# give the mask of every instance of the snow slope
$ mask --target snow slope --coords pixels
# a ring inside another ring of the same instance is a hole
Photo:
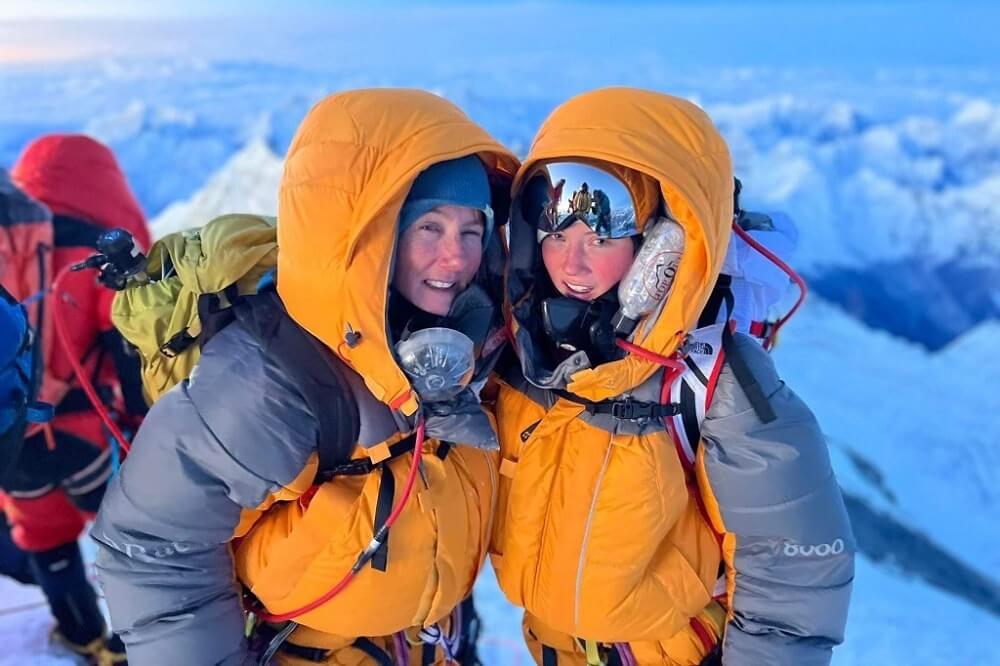
[[[188,200],[172,204],[150,222],[153,238],[159,238],[173,232],[201,225],[224,213],[247,212],[272,216],[277,214],[277,194],[283,163],[262,140],[254,140],[233,155],[217,173],[210,178],[205,187]]]
[[[787,327],[774,353],[782,377],[813,408],[833,447],[839,475],[844,488],[927,533],[933,540],[987,572],[995,572],[1000,564],[1000,537],[995,516],[1000,515],[1000,395],[988,388],[1000,374],[996,339],[989,335],[997,326],[989,323],[956,342],[954,347],[937,354],[882,332],[871,331],[832,305],[813,298]],[[851,450],[875,466],[888,493],[879,492],[840,455]]]

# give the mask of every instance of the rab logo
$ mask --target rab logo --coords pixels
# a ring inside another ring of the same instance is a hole
[[[530,437],[541,421],[539,420],[529,426],[525,430],[520,433],[520,438],[522,443],[526,443]]]
[[[837,538],[831,543],[827,543],[816,545],[800,545],[788,543],[784,544],[784,554],[789,557],[808,557],[813,556],[824,557],[830,555],[840,555],[844,550],[845,546],[842,538]]]

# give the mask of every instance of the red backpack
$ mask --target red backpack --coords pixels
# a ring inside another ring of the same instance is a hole
[[[31,327],[35,330],[41,346],[39,356],[44,359],[50,356],[53,337],[51,333],[51,323],[45,311],[44,295],[50,287],[52,272],[53,225],[51,213],[44,205],[30,197],[14,185],[6,171],[0,168],[0,283],[12,297],[26,306]],[[45,394],[60,398],[65,390],[58,390],[50,383],[46,388]]]
[[[142,413],[146,410],[139,391],[122,391],[123,369],[116,351],[121,345],[110,319],[112,292],[97,285],[92,272],[70,273],[68,268],[93,254],[99,234],[115,226],[128,230],[143,249],[150,245],[150,235],[141,210],[111,150],[95,140],[82,135],[47,135],[31,143],[8,175],[0,181],[0,205],[7,211],[0,223],[0,282],[27,307],[31,324],[39,336],[43,371],[39,399],[57,406],[53,427],[102,446],[107,437],[73,369],[79,365],[108,408],[119,413]],[[58,314],[67,338],[61,342],[53,324]],[[50,291],[57,278],[61,280],[58,294]]]

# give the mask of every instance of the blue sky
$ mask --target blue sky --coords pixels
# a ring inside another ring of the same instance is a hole
[[[146,17],[269,14],[321,13],[345,7],[397,7],[418,5],[435,6],[535,4],[540,5],[617,5],[726,6],[795,7],[890,6],[917,8],[927,5],[947,7],[961,7],[993,4],[984,0],[962,0],[922,2],[918,0],[778,0],[649,0],[625,2],[552,0],[536,0],[518,3],[504,0],[327,0],[147,0],[140,2],[133,0],[30,0],[0,0],[0,19],[33,18],[126,17]]]
[[[570,55],[576,46],[567,27],[575,19],[590,27],[588,48],[607,43],[609,59],[640,59],[654,52],[661,61],[673,65],[847,67],[860,68],[946,66],[985,68],[1000,66],[1000,53],[995,32],[1000,22],[1000,4],[969,0],[944,1],[908,0],[745,0],[734,2],[681,0],[629,3],[481,0],[476,2],[379,0],[366,2],[323,0],[0,0],[0,63],[32,63],[112,57],[158,57],[197,56],[213,60],[259,58],[286,64],[317,66],[363,49],[368,58],[388,63],[394,56],[405,66],[411,51],[447,59],[499,56],[483,42],[506,44],[509,57],[522,57],[549,49],[561,49]]]

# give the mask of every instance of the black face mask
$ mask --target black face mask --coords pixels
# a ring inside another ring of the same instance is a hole
[[[414,332],[423,329],[442,325],[443,317],[429,313],[417,307],[395,289],[390,288],[390,296],[388,306],[388,321],[392,339],[396,342],[405,340]]]
[[[491,332],[501,324],[498,319],[496,306],[487,292],[476,283],[472,283],[458,295],[454,298],[448,314],[441,325],[460,332],[470,338],[474,344],[475,355],[478,359],[484,343]]]
[[[571,351],[583,350],[589,353],[593,362],[599,363],[620,358],[620,353],[617,349],[611,320],[618,307],[615,290],[611,290],[608,294],[592,302],[562,296],[543,299],[541,303],[542,321],[546,335],[562,350]]]

